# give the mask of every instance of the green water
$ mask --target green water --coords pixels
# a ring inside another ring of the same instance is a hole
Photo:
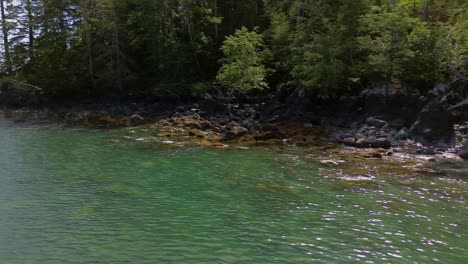
[[[303,157],[307,149],[291,148],[212,149],[197,147],[174,148],[148,145],[124,140],[109,144],[109,140],[123,137],[126,131],[91,131],[32,126],[20,126],[1,121],[0,126],[0,263],[266,263],[409,263],[468,263],[467,167],[465,163],[441,164],[442,172],[428,175],[376,175],[369,181],[351,183],[335,174],[326,166]]]

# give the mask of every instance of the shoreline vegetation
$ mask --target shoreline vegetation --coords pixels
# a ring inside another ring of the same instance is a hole
[[[46,120],[76,126],[95,128],[135,127],[159,129],[158,135],[170,142],[182,137],[193,138],[205,146],[223,147],[232,143],[312,145],[331,143],[357,149],[372,149],[374,158],[402,149],[416,155],[442,155],[455,154],[468,159],[468,4],[463,0],[410,1],[344,0],[339,1],[307,0],[282,1],[270,0],[212,0],[208,1],[142,0],[121,1],[117,0],[71,2],[28,0],[24,1],[1,1],[2,55],[0,71],[0,107],[5,108],[5,115],[17,121]]]

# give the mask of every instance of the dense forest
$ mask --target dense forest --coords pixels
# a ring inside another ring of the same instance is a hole
[[[455,72],[466,73],[468,49],[468,3],[464,0],[200,0],[1,0],[2,56],[1,73],[3,77],[43,88],[47,94],[57,96],[94,95],[135,95],[168,90],[174,93],[192,94],[202,91],[207,83],[216,82],[223,85],[244,90],[273,87],[281,83],[308,90],[318,94],[338,95],[358,92],[372,82],[388,81],[402,83],[424,90],[432,88],[435,83],[449,80]]]

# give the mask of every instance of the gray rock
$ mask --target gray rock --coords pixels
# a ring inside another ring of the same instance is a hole
[[[400,140],[405,140],[409,138],[408,129],[404,127],[405,128],[400,129],[394,136],[395,139]]]
[[[371,142],[371,146],[374,148],[380,148],[389,149],[391,146],[391,142],[386,138],[379,138]]]
[[[183,106],[178,106],[175,110],[176,112],[181,113],[185,111],[185,107]]]
[[[136,126],[139,125],[143,123],[145,119],[139,115],[137,114],[131,115],[133,116],[128,117],[127,121],[127,125],[128,127],[132,126]]]
[[[387,122],[373,117],[368,117],[366,121],[367,125],[372,126],[377,128],[381,128],[385,126],[386,124],[387,126]]]
[[[256,123],[256,121],[250,118],[246,119],[245,119],[241,121],[241,126],[246,128],[250,128],[249,129],[253,127]]]
[[[344,145],[349,146],[355,146],[356,142],[354,138],[352,137],[346,137],[348,138],[344,138],[342,141]]]
[[[416,154],[427,155],[435,155],[436,153],[435,149],[434,149],[430,147],[422,147],[424,148],[420,148],[415,151]]]
[[[201,129],[205,131],[210,129],[212,126],[211,122],[204,120],[205,121],[200,121],[199,124],[201,128]]]
[[[355,146],[359,148],[369,148],[371,147],[371,143],[372,143],[369,139],[365,138],[358,138],[355,143]]]
[[[230,127],[223,135],[223,140],[230,140],[238,138],[243,136],[247,134],[249,130],[246,128],[239,126],[232,126],[234,127]]]
[[[460,155],[458,156],[465,160],[468,160],[468,144],[467,144],[463,146],[460,150],[458,154]]]
[[[342,139],[349,138],[354,138],[354,133],[350,132],[338,132],[334,134],[333,133],[333,137],[338,141],[341,142],[344,140]]]

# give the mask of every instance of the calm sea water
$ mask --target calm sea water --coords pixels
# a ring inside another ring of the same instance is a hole
[[[111,139],[122,138],[126,131],[91,131],[39,126],[21,126],[0,122],[0,263],[263,263],[267,264],[312,263],[468,263],[468,225],[466,197],[468,193],[468,166],[463,163],[438,164],[441,172],[414,176],[375,175],[371,181],[350,181],[335,175],[324,165],[303,157],[304,149],[253,148],[249,150],[190,147],[179,148],[155,146],[125,141],[109,143]]]

